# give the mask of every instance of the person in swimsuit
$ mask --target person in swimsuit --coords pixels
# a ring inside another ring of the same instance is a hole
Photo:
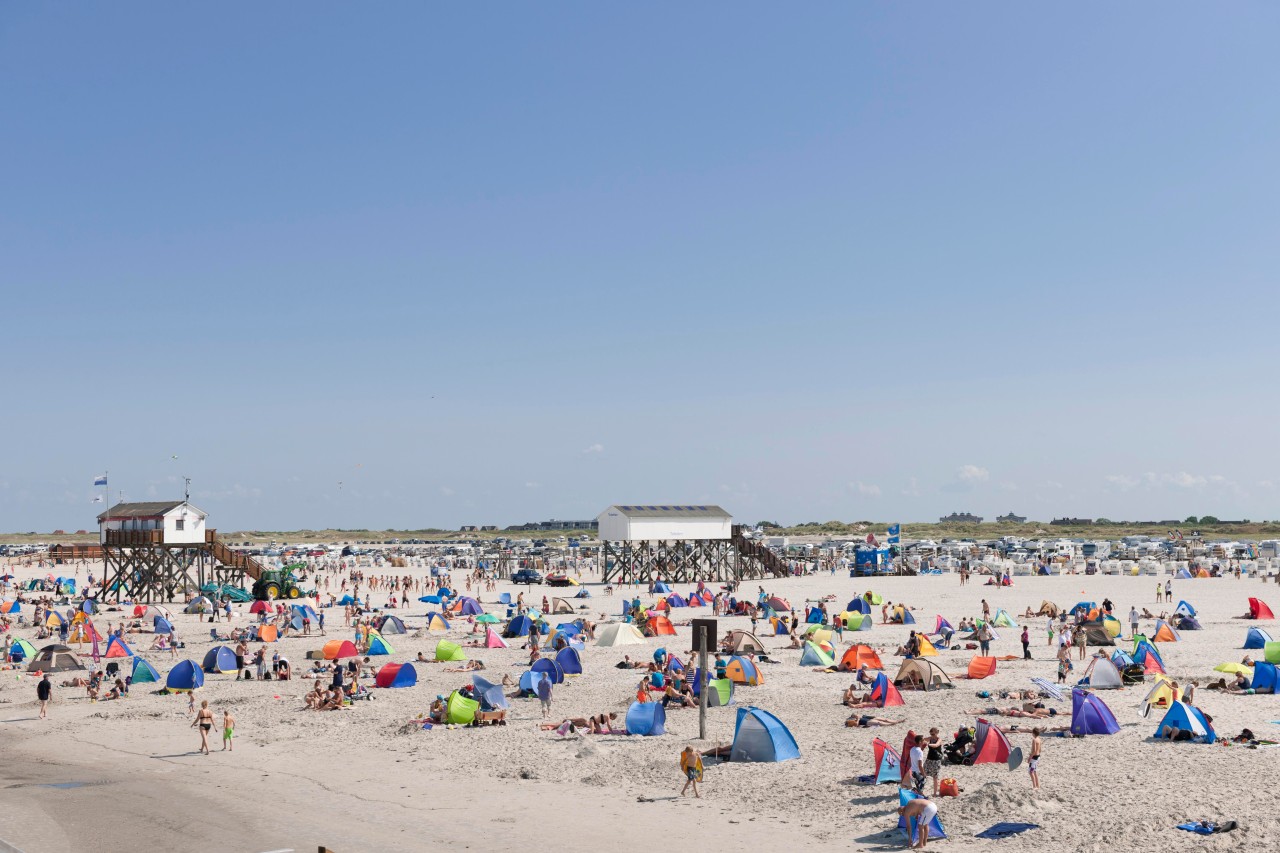
[[[859,727],[866,728],[888,726],[896,725],[905,722],[905,720],[891,720],[863,714],[851,716],[845,722],[846,727]]]
[[[898,814],[906,818],[909,832],[913,819],[915,822],[919,840],[913,847],[924,850],[928,837],[930,824],[938,812],[937,805],[923,797],[918,797],[897,809]]]
[[[942,742],[940,736],[939,729],[935,727],[929,730],[929,735],[925,741],[926,754],[924,768],[925,775],[932,779],[933,797],[938,796],[939,775],[942,759]]]
[[[232,713],[228,710],[224,711],[223,728],[223,733],[224,751],[233,751],[233,743],[235,719]]]
[[[1030,756],[1028,762],[1029,774],[1033,789],[1039,789],[1038,763],[1041,756],[1042,744],[1042,730],[1039,726],[1032,729],[1032,739]]]
[[[209,748],[208,737],[214,722],[214,716],[212,711],[208,707],[208,700],[203,700],[201,706],[191,727],[199,726],[201,738],[201,745],[200,752],[207,755],[209,754]]]

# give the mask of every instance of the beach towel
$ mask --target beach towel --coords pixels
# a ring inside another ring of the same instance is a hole
[[[1038,824],[1011,822],[1001,822],[975,835],[975,837],[989,839],[1000,839],[1009,838],[1031,829],[1040,828]]]

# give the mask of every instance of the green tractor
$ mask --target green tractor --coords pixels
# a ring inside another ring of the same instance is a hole
[[[255,600],[296,599],[302,595],[302,591],[298,586],[293,574],[293,569],[305,564],[294,564],[281,569],[265,570],[253,584],[252,591]]]

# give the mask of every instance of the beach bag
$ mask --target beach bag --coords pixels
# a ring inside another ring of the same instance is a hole
[[[946,778],[939,781],[939,795],[954,797],[958,796],[959,790],[957,780],[953,778]]]

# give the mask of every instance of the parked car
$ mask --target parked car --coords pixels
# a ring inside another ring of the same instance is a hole
[[[511,582],[515,584],[523,584],[530,585],[543,583],[543,576],[535,570],[531,569],[519,569],[512,574]]]

